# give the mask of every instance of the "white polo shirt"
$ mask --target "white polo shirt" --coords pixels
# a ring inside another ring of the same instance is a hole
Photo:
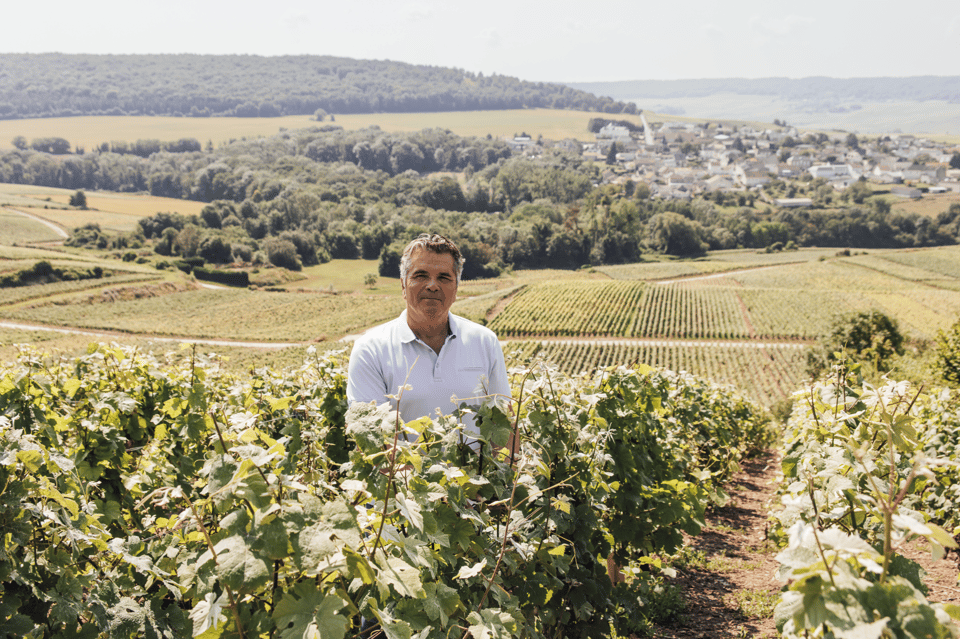
[[[448,314],[450,331],[439,353],[417,338],[407,323],[407,314],[404,310],[398,318],[369,330],[356,340],[350,356],[347,389],[348,402],[390,401],[395,408],[396,401],[385,396],[398,394],[398,388],[408,383],[412,388],[403,391],[400,413],[405,423],[426,416],[435,416],[438,408],[445,414],[450,414],[460,405],[450,401],[455,396],[470,405],[480,405],[484,400],[474,398],[495,394],[509,397],[510,391],[502,349],[496,335],[486,327],[452,314]],[[472,420],[468,420],[467,429],[476,432]]]

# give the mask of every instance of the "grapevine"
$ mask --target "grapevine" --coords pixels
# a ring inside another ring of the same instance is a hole
[[[218,361],[194,350],[164,361],[114,345],[93,345],[85,356],[60,360],[28,349],[0,371],[0,524],[5,532],[0,578],[4,592],[0,631],[10,636],[304,637],[341,637],[364,630],[409,637],[554,636],[609,637],[617,602],[606,568],[610,553],[621,563],[677,548],[683,531],[697,532],[706,505],[723,501],[722,484],[743,454],[768,431],[757,409],[736,395],[691,377],[644,368],[608,370],[597,375],[570,377],[542,362],[513,368],[515,396],[479,407],[481,457],[461,445],[460,414],[402,423],[387,404],[346,407],[343,357],[311,355],[301,367],[287,371],[256,370],[240,376],[223,372]],[[514,431],[522,443],[514,459],[502,447]]]

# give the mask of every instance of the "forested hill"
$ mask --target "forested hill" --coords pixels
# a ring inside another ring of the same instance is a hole
[[[907,77],[846,78],[812,77],[798,79],[782,78],[768,78],[750,79],[738,78],[671,80],[642,80],[611,82],[572,83],[568,85],[577,89],[613,96],[618,99],[703,97],[719,93],[729,93],[747,95],[772,95],[791,100],[815,98],[821,98],[825,95],[874,101],[895,100],[941,100],[960,104],[960,76],[913,76]]]
[[[523,81],[509,76],[476,74],[459,69],[416,65],[397,62],[317,56],[266,57],[243,55],[95,55],[50,53],[46,54],[0,54],[0,119],[94,115],[157,115],[262,117],[313,114],[320,108],[329,113],[416,112],[534,108],[572,109],[613,113],[635,113],[637,107],[559,84]]]

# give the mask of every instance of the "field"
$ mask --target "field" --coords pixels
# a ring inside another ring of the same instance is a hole
[[[51,222],[69,231],[92,222],[98,223],[105,230],[123,233],[133,230],[140,218],[151,216],[159,212],[173,212],[185,215],[198,215],[205,204],[200,202],[159,197],[141,194],[124,194],[108,192],[86,192],[88,210],[77,210],[68,206],[69,198],[75,191],[55,188],[8,184],[0,184],[0,205],[23,211]],[[0,244],[10,244],[4,227],[0,227]]]
[[[308,342],[339,338],[345,334],[359,332],[368,327],[396,316],[402,309],[402,299],[365,295],[336,295],[317,293],[273,293],[245,290],[200,288],[176,292],[160,292],[131,298],[123,296],[113,300],[108,296],[96,295],[71,304],[48,304],[14,310],[0,308],[0,317],[38,323],[131,333],[195,338],[274,342]]]
[[[141,139],[157,139],[161,141],[175,141],[182,138],[194,138],[205,144],[208,140],[218,147],[234,139],[275,135],[284,129],[302,129],[329,123],[318,123],[309,116],[292,116],[272,118],[190,118],[135,116],[85,116],[79,117],[0,121],[0,149],[11,149],[14,136],[22,135],[29,140],[41,137],[56,136],[65,138],[73,145],[89,150],[105,142],[118,141],[132,142]],[[429,128],[448,129],[461,136],[513,136],[522,132],[555,140],[570,138],[583,140],[594,138],[587,128],[588,121],[595,117],[614,117],[640,123],[639,116],[623,115],[609,116],[592,112],[539,109],[499,111],[383,114],[353,114],[335,115],[335,124],[351,131],[376,125],[389,132],[414,132]],[[657,121],[652,113],[647,120]]]
[[[282,286],[290,290],[306,290],[332,292],[345,292],[362,291],[369,294],[400,295],[400,284],[398,278],[386,278],[378,276],[378,260],[355,260],[335,259],[327,263],[306,267],[300,273],[302,278]],[[367,287],[364,282],[365,276],[372,273],[377,276],[377,283],[371,287]]]
[[[951,204],[960,203],[960,193],[944,193],[940,194],[926,194],[922,197],[917,199],[908,199],[895,196],[887,196],[886,199],[891,205],[892,210],[918,214],[928,217],[935,217],[940,213],[948,210]]]
[[[51,241],[56,241],[62,239],[57,233],[42,223],[5,209],[0,208],[0,243],[9,245]]]

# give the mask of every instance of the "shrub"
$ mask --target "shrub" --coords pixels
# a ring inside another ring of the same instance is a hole
[[[937,371],[945,381],[953,385],[960,385],[960,318],[947,331],[939,330],[936,337],[935,352],[936,361],[935,366]]]
[[[265,248],[269,262],[273,265],[297,271],[302,270],[302,264],[298,256],[297,248],[292,241],[281,239],[271,239],[265,243]]]
[[[77,207],[84,210],[87,209],[87,202],[85,194],[82,190],[78,190],[69,198],[69,206]]]
[[[209,281],[227,285],[248,287],[250,283],[248,272],[242,271],[229,271],[210,269],[196,266],[193,270],[193,275],[199,280]]]
[[[248,263],[252,261],[253,253],[253,249],[245,244],[237,243],[231,245],[232,252],[235,260]]]
[[[887,371],[891,356],[902,354],[904,338],[896,321],[885,314],[877,311],[870,311],[837,316],[834,320],[829,333],[820,340],[820,344],[808,356],[808,370],[814,377],[838,360],[838,355],[870,363],[879,371]]]
[[[220,237],[207,237],[201,243],[199,250],[199,256],[212,263],[227,263],[231,262],[233,258],[231,245],[227,243]]]
[[[379,275],[385,277],[399,277],[400,273],[400,263],[402,255],[402,248],[392,245],[384,246],[380,254],[378,269]]]

